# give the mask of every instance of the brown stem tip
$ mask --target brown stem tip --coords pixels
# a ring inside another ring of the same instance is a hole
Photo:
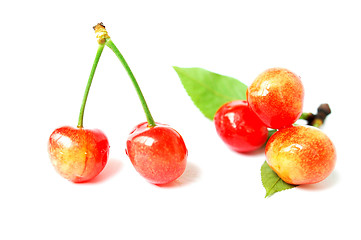
[[[110,38],[107,31],[106,30],[104,24],[101,22],[99,23],[93,27],[94,31],[95,31],[97,40],[99,44],[104,44],[107,38]]]
[[[317,114],[315,115],[313,120],[312,121],[310,125],[317,127],[320,127],[324,122],[326,118],[330,113],[331,115],[331,110],[329,105],[327,104],[321,104],[318,108],[317,110]]]

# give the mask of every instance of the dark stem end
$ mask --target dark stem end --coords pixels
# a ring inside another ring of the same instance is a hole
[[[305,120],[308,122],[306,123],[310,123],[314,120],[315,116],[313,113],[302,113],[301,117],[299,118]]]
[[[93,26],[94,32],[95,30],[97,40],[99,44],[105,44],[106,40],[106,39],[110,38],[106,29],[103,23],[101,22],[97,24],[98,25]]]
[[[314,119],[308,124],[317,127],[319,127],[323,125],[325,121],[325,120],[330,113],[331,115],[331,110],[329,105],[326,103],[327,104],[322,104],[318,107],[317,112],[317,113],[314,117]]]

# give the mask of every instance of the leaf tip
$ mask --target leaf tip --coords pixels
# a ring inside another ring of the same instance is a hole
[[[180,72],[182,68],[177,66],[172,66],[172,67],[178,74]]]
[[[266,194],[265,198],[269,197],[275,193],[278,192],[296,187],[296,185],[292,185],[285,182],[270,168],[266,160],[262,165],[261,170],[261,177],[262,183],[266,191]]]

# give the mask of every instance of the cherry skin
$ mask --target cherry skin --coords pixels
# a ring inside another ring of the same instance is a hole
[[[275,129],[279,129],[290,126],[299,119],[302,113],[304,93],[304,89],[300,78],[289,70],[281,68],[273,68],[265,71],[259,75],[247,90],[247,99],[251,108],[267,127]]]
[[[166,125],[157,123],[155,127],[148,127],[148,123],[144,122],[136,126],[134,130],[130,134],[128,138],[126,152],[137,172],[151,183],[156,184],[165,184],[173,181],[182,175],[186,167],[186,162],[188,153],[184,142],[181,136],[177,131]]]
[[[224,104],[216,113],[214,119],[214,123],[218,134],[221,138],[229,147],[235,151],[240,152],[249,152],[257,149],[263,146],[267,140],[268,132],[267,128],[260,120],[256,115],[249,107],[247,101],[241,100],[237,100]]]
[[[327,135],[317,128],[309,126],[294,126],[282,129],[273,134],[267,143],[265,151],[268,165],[275,171],[282,180],[290,184],[298,185],[303,184],[310,184],[320,182],[330,175],[335,166],[336,158],[336,152],[335,147]]]
[[[109,145],[108,140],[104,133],[97,129],[74,128],[69,126],[65,126],[54,130],[49,139],[48,148],[49,155],[53,166],[61,176],[75,183],[85,182],[90,180],[97,176],[103,169],[107,163],[109,152]]]

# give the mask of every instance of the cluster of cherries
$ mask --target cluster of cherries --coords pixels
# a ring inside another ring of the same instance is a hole
[[[65,178],[73,182],[77,183],[89,181],[98,175],[104,168],[107,162],[109,154],[109,143],[105,134],[101,131],[97,129],[87,129],[83,128],[83,118],[86,101],[94,74],[99,60],[105,45],[109,47],[116,55],[124,67],[133,83],[147,117],[147,121],[136,126],[129,136],[126,145],[126,151],[128,156],[136,170],[145,178],[150,182],[154,184],[166,184],[176,179],[183,174],[186,167],[186,162],[188,153],[184,142],[180,134],[175,130],[167,125],[161,124],[154,121],[137,82],[126,61],[110,38],[103,24],[99,23],[94,28],[99,44],[98,49],[87,85],[80,111],[78,124],[77,128],[66,126],[58,128],[51,134],[48,144],[48,150],[51,161],[58,173]]]
[[[315,127],[309,126],[294,126],[294,124],[301,116],[303,107],[304,89],[300,78],[292,72],[286,69],[280,68],[273,68],[267,70],[259,75],[247,90],[247,101],[241,100],[232,101],[223,105],[216,113],[214,119],[215,126],[218,134],[225,143],[232,149],[238,152],[249,152],[261,148],[267,142],[265,149],[267,163],[277,174],[283,181],[295,185],[316,183],[322,181],[331,173],[334,168],[336,159],[336,153],[334,145],[331,141],[322,131]],[[268,128],[278,130],[268,140]]]

